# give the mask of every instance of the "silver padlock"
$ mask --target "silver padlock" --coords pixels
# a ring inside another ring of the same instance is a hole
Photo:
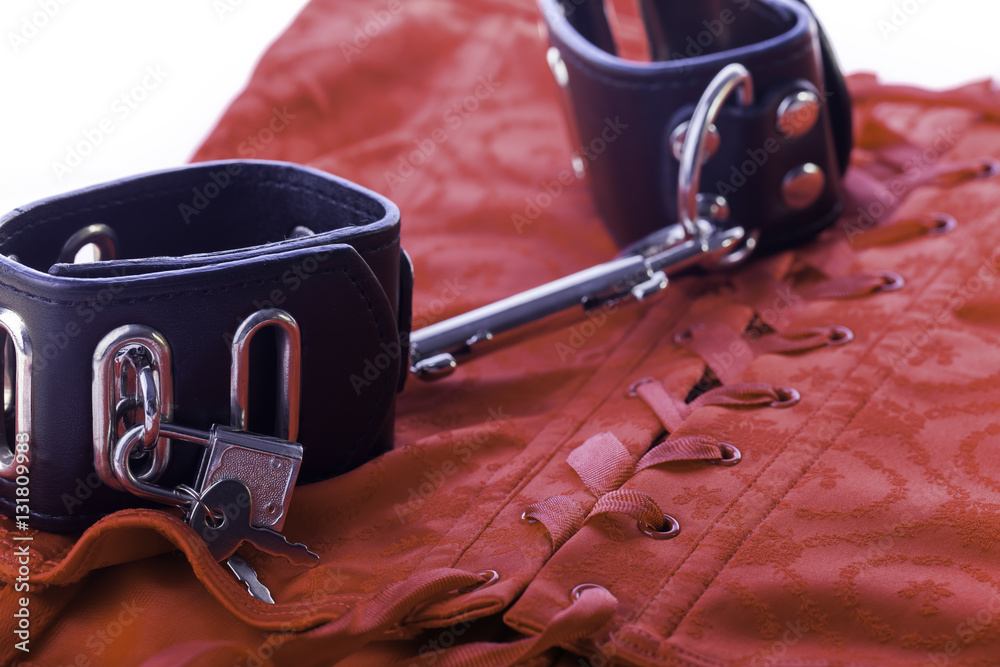
[[[252,502],[251,525],[278,531],[282,529],[301,464],[303,449],[300,444],[278,438],[249,433],[222,426],[214,426],[209,433],[207,446],[195,487],[200,495],[220,481],[230,479],[242,481],[250,490]]]

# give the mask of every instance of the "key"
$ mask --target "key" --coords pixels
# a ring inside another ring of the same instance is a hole
[[[234,553],[226,562],[227,565],[239,581],[243,582],[247,587],[248,591],[252,596],[269,604],[274,604],[274,601],[269,590],[259,579],[256,572],[249,563],[238,554]]]
[[[282,534],[269,530],[252,526],[250,522],[253,510],[251,493],[245,484],[236,479],[226,479],[216,483],[202,495],[200,503],[196,503],[188,522],[205,541],[216,560],[221,562],[231,557],[243,542],[249,542],[259,549],[273,555],[284,557],[295,565],[315,566],[320,558],[301,543],[290,543]],[[205,508],[213,512],[214,521],[206,515]]]

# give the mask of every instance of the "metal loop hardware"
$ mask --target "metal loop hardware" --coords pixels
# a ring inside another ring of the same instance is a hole
[[[73,234],[65,243],[57,259],[57,263],[74,263],[80,250],[88,246],[93,246],[97,252],[97,261],[109,261],[117,258],[119,241],[116,232],[106,224],[93,224],[85,227]]]
[[[32,347],[27,329],[22,319],[13,311],[7,308],[0,307],[0,328],[6,335],[0,354],[4,354],[4,417],[8,416],[8,411],[13,412],[14,428],[14,442],[8,442],[0,448],[0,478],[11,479],[18,477],[18,460],[30,466],[32,423],[31,405]],[[6,441],[6,428],[0,430],[0,438]],[[7,348],[12,348],[13,355],[7,353]]]
[[[141,423],[131,428],[116,442],[111,452],[110,463],[111,470],[119,489],[130,493],[144,499],[176,507],[189,507],[194,502],[190,494],[180,487],[170,488],[157,485],[137,475],[132,471],[130,463],[133,455],[138,451],[145,436],[144,427]],[[211,436],[204,432],[164,422],[161,427],[160,435],[170,438],[194,443],[204,447],[211,445]]]
[[[687,126],[686,137],[682,148],[678,178],[678,218],[688,238],[696,238],[703,242],[713,230],[712,224],[704,225],[699,215],[698,198],[701,176],[701,166],[706,161],[709,137],[724,103],[736,89],[740,89],[739,102],[744,106],[752,105],[754,99],[753,80],[747,69],[738,63],[732,63],[723,68],[709,84],[699,101]]]
[[[169,441],[161,433],[161,424],[172,420],[174,408],[171,353],[167,340],[158,332],[144,325],[126,325],[113,330],[100,341],[93,356],[92,410],[95,468],[103,482],[118,490],[125,490],[114,470],[112,461],[117,443],[137,424],[140,428],[142,451],[151,452],[149,467],[136,478],[146,482],[155,481],[164,471],[169,461]]]
[[[279,392],[276,418],[277,436],[292,441],[297,440],[299,419],[301,361],[301,340],[299,328],[294,318],[286,311],[272,308],[256,311],[242,322],[235,333],[231,348],[232,358],[230,381],[231,411],[231,425],[238,430],[247,430],[249,395],[249,358],[250,346],[253,336],[264,327],[275,326],[279,333]]]
[[[281,530],[302,459],[302,446],[289,440],[297,437],[299,410],[300,338],[297,322],[285,311],[271,309],[256,312],[241,323],[234,337],[230,378],[233,427],[214,425],[207,431],[173,424],[173,388],[170,375],[171,362],[169,345],[162,335],[148,328],[134,325],[113,330],[99,345],[94,355],[94,386],[95,462],[100,478],[114,488],[153,501],[194,510],[207,490],[221,480],[236,479],[246,484],[254,501],[251,518],[254,526]],[[267,326],[279,326],[280,387],[277,419],[279,438],[246,432],[249,389],[249,346],[254,333]],[[206,449],[193,487],[182,483],[170,489],[155,483],[166,467],[172,441],[190,442]],[[136,461],[150,460],[141,471]]]

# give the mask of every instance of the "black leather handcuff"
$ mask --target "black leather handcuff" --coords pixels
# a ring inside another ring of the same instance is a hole
[[[669,274],[693,267],[726,268],[757,252],[794,245],[831,223],[841,213],[841,179],[851,148],[850,104],[842,75],[808,6],[793,0],[640,1],[654,62],[638,63],[618,58],[602,1],[540,0],[551,43],[547,60],[568,104],[568,117],[578,142],[577,173],[588,177],[598,211],[624,252],[612,261],[411,333],[412,266],[399,244],[399,211],[389,200],[337,177],[301,166],[269,162],[216,162],[140,176],[45,200],[14,211],[0,220],[0,328],[6,443],[0,443],[0,511],[34,528],[58,531],[81,529],[114,510],[156,503],[188,508],[185,517],[196,530],[217,531],[215,509],[243,496],[253,497],[230,521],[228,548],[206,537],[207,546],[264,600],[271,597],[233,547],[257,528],[256,545],[305,564],[315,557],[302,546],[283,543],[280,532],[294,485],[345,473],[391,447],[395,398],[410,370],[423,379],[444,376],[500,333],[581,304],[588,309],[624,299],[643,300],[667,288]],[[75,261],[89,252],[100,261]]]
[[[846,168],[852,141],[850,103],[846,86],[826,37],[806,3],[795,0],[639,0],[652,62],[636,62],[619,57],[602,0],[540,0],[551,46],[547,58],[567,104],[567,114],[578,148],[575,164],[578,174],[586,174],[599,212],[613,238],[623,248],[673,223],[682,223],[692,234],[699,219],[754,228],[758,250],[793,246],[835,221],[841,210],[841,176]],[[691,130],[698,136],[684,155],[684,139]]]
[[[412,272],[399,244],[400,212],[390,200],[342,179],[309,168],[270,162],[215,162],[135,177],[42,201],[11,212],[0,221],[0,334],[4,334],[5,444],[0,446],[0,510],[41,530],[79,530],[112,511],[176,495],[179,488],[197,491],[226,476],[244,478],[268,471],[254,492],[266,526],[280,527],[292,485],[330,477],[352,469],[392,446],[394,399],[406,376]],[[74,263],[79,250],[98,252],[100,261]],[[128,450],[115,465],[116,446],[130,436]]]
[[[421,378],[432,379],[452,373],[459,363],[486,349],[499,334],[554,313],[580,306],[590,309],[626,299],[641,301],[666,289],[669,275],[697,267],[711,270],[732,267],[752,255],[798,244],[835,221],[842,211],[842,179],[852,146],[850,101],[844,81],[825,36],[806,4],[792,0],[640,0],[653,62],[635,62],[618,57],[603,0],[539,0],[551,44],[546,57],[565,101],[567,118],[578,149],[572,163],[578,176],[587,178],[598,211],[609,232],[623,250],[617,259],[414,332],[410,342],[412,370]]]

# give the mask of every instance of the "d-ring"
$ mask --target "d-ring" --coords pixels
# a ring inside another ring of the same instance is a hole
[[[57,263],[73,263],[78,252],[86,246],[91,245],[97,247],[98,261],[107,261],[117,259],[119,242],[114,229],[104,224],[93,224],[80,229],[69,238],[64,245],[57,259]]]
[[[741,87],[740,101],[743,106],[750,106],[754,100],[753,81],[748,69],[737,63],[732,63],[723,68],[710,83],[697,104],[689,122],[683,147],[678,175],[678,217],[688,238],[696,238],[703,241],[711,231],[698,225],[699,219],[697,197],[700,188],[701,168],[706,156],[708,137],[724,103],[737,87]]]

